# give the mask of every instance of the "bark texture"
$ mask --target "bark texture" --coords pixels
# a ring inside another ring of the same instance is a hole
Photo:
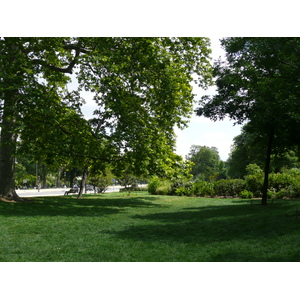
[[[16,119],[14,115],[13,109],[16,99],[15,101],[16,94],[12,93],[5,93],[5,103],[1,127],[0,154],[0,196],[7,200],[21,201],[22,199],[16,194],[15,187],[15,165],[16,143],[17,138],[16,129]]]

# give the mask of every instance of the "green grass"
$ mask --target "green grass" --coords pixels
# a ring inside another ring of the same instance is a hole
[[[210,199],[191,197],[155,196],[149,195],[145,192],[135,192],[129,197],[121,193],[113,193],[105,195],[87,195],[82,199],[78,199],[74,196],[37,198],[35,202],[17,203],[8,203],[0,202],[0,261],[76,261],[93,262],[116,261],[170,261],[197,262],[208,261],[212,262],[227,261],[300,261],[300,218],[296,218],[296,209],[300,207],[300,200],[278,200],[266,207],[250,204],[249,200],[229,199]]]

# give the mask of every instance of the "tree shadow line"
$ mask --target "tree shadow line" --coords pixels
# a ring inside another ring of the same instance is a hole
[[[178,212],[170,212],[142,215],[136,215],[132,218],[141,220],[140,225],[136,224],[118,232],[107,231],[106,233],[113,234],[119,238],[145,242],[176,243],[189,244],[196,244],[204,247],[229,241],[234,244],[244,243],[243,249],[249,247],[249,251],[235,248],[225,251],[221,254],[215,254],[211,257],[211,261],[233,261],[240,257],[242,261],[257,261],[266,260],[258,256],[253,249],[253,244],[259,243],[261,247],[268,248],[268,240],[280,239],[288,235],[297,236],[300,234],[299,219],[286,217],[284,206],[279,205],[268,208],[254,207],[245,207],[245,205],[236,205],[234,206],[213,206],[186,208]],[[300,253],[295,250],[289,257],[281,257],[278,253],[271,256],[271,261],[296,261],[300,259]],[[297,245],[282,244],[283,248],[299,249],[300,245],[300,239]]]
[[[73,196],[66,197],[45,197],[35,198],[33,202],[5,203],[0,201],[0,215],[9,217],[10,216],[82,216],[89,217],[102,216],[112,214],[116,214],[121,212],[128,207],[136,208],[141,207],[156,207],[160,205],[143,197],[132,197],[110,198],[98,197],[77,199]],[[155,200],[155,198],[151,198],[151,200]]]

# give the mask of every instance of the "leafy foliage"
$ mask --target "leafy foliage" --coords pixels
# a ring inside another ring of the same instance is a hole
[[[255,132],[251,132],[246,123],[242,129],[241,134],[235,137],[234,140],[230,155],[227,161],[227,173],[230,178],[243,178],[247,173],[246,166],[250,164],[256,164],[263,168],[265,161],[265,141]],[[274,172],[278,172],[285,169],[289,169],[294,168],[299,166],[299,160],[298,155],[297,146],[283,152],[271,155],[270,170]]]
[[[107,189],[112,183],[113,175],[109,169],[104,170],[106,171],[101,171],[96,174],[91,175],[86,183],[93,185],[94,189],[95,192],[100,193],[104,193]]]
[[[252,199],[254,197],[253,193],[247,190],[243,190],[242,192],[241,190],[240,197],[243,199]]]
[[[187,161],[188,160],[194,163],[193,164],[191,172],[194,177],[202,180],[209,180],[211,176],[212,176],[219,171],[219,165],[220,159],[217,148],[204,146],[192,145],[189,153],[186,157]]]
[[[210,182],[199,180],[194,181],[189,180],[181,184],[175,183],[169,180],[153,177],[148,186],[148,192],[151,194],[170,195],[185,196],[212,197],[218,197],[233,198],[240,197],[244,199],[250,199],[254,197],[260,197],[263,190],[264,173],[258,165],[254,164],[249,164],[247,167],[247,174],[244,179],[223,179]],[[292,169],[281,173],[271,173],[268,188],[268,198],[279,199],[288,198],[290,199],[300,197],[300,185],[299,181],[300,177],[300,171],[296,169]]]
[[[175,143],[174,125],[183,128],[192,112],[193,100],[191,81],[195,80],[199,86],[204,88],[211,84],[211,74],[209,40],[204,38],[74,38],[4,38],[0,39],[0,102],[1,130],[0,159],[0,195],[18,199],[14,191],[14,158],[16,153],[17,135],[21,135],[23,148],[34,152],[35,157],[53,164],[62,165],[71,164],[86,171],[89,166],[96,164],[99,169],[104,169],[108,161],[116,171],[124,170],[130,161],[133,175],[152,174],[164,168],[170,168],[174,160],[171,158]],[[80,108],[84,100],[80,97],[83,90],[92,92],[98,105],[94,118],[88,122],[83,118]],[[79,83],[78,90],[69,91],[67,85],[71,79],[70,74],[74,74]]]
[[[299,144],[300,110],[297,99],[299,99],[299,73],[300,65],[299,60],[300,38],[227,38],[222,40],[222,44],[226,51],[227,62],[216,62],[214,69],[218,93],[212,97],[204,96],[199,103],[197,114],[211,118],[212,120],[223,119],[228,116],[240,124],[248,121],[248,130],[265,142],[265,159],[264,170],[265,174],[263,188],[262,204],[267,205],[266,201],[268,182],[268,176],[270,169],[270,159],[272,154],[280,154]]]
[[[214,186],[215,188],[216,195],[227,197],[229,196],[232,197],[236,197],[240,195],[241,191],[245,189],[245,181],[241,179],[222,179],[220,180],[215,182]]]
[[[206,197],[208,196],[211,197],[215,196],[216,194],[214,186],[215,186],[214,183],[209,182],[205,181],[197,180],[193,185],[193,194],[197,196]]]
[[[157,189],[162,185],[161,178],[160,180],[158,176],[153,176],[148,183],[148,191],[149,193],[154,195],[155,193],[156,195]]]

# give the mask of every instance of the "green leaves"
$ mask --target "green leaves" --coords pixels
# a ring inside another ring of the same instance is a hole
[[[227,63],[218,62],[214,70],[214,74],[217,78],[216,82],[218,90],[216,95],[203,97],[196,112],[199,116],[203,115],[214,120],[228,116],[239,124],[249,120],[248,126],[249,132],[254,132],[261,138],[262,142],[268,141],[264,151],[266,155],[264,192],[263,199],[266,205],[267,177],[269,170],[271,153],[283,153],[288,148],[299,144],[299,120],[296,115],[300,116],[299,104],[294,100],[299,98],[299,73],[300,67],[299,58],[299,38],[228,38],[221,41],[227,53]]]
[[[192,114],[193,98],[191,84],[194,75],[201,87],[207,87],[211,82],[211,74],[209,40],[204,38],[84,38],[32,38],[8,38],[0,41],[0,77],[3,83],[0,88],[1,93],[13,90],[17,95],[8,106],[7,97],[3,99],[8,113],[8,117],[19,121],[18,128],[22,142],[22,149],[32,152],[36,159],[41,158],[49,162],[72,163],[76,166],[95,164],[100,168],[104,166],[98,161],[114,164],[115,169],[123,169],[125,165],[131,165],[132,173],[154,173],[164,165],[170,166],[174,162],[172,157],[168,163],[168,158],[172,156],[175,138],[174,125],[181,127],[185,126],[185,120]],[[89,122],[83,119],[80,109],[83,100],[80,93],[83,89],[91,92],[99,107],[93,120]],[[68,92],[66,86],[73,71],[79,83],[78,90]]]
[[[219,165],[220,158],[219,157],[218,150],[214,147],[200,146],[196,145],[192,145],[189,153],[186,158],[187,158],[187,160],[193,163],[191,173],[193,174],[194,178],[198,178],[202,180],[209,180],[213,175],[219,171],[218,169]]]

